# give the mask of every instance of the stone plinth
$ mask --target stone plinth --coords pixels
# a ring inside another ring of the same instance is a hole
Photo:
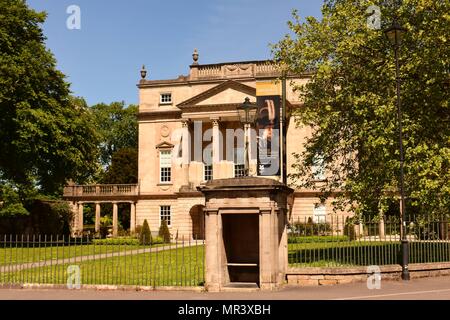
[[[244,283],[256,284],[263,290],[272,290],[284,282],[287,266],[287,213],[288,209],[287,198],[293,190],[275,180],[262,178],[246,177],[245,178],[223,179],[210,181],[205,186],[197,188],[205,195],[206,204],[205,211],[205,246],[206,266],[205,283],[207,291],[221,291],[235,284],[240,286]]]

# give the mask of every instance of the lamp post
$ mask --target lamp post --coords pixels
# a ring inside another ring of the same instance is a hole
[[[385,30],[385,34],[386,36],[393,46],[395,54],[396,78],[397,107],[398,117],[399,134],[400,156],[400,179],[399,183],[401,200],[400,203],[401,225],[402,263],[402,280],[410,280],[409,267],[408,268],[409,261],[409,251],[406,226],[406,209],[404,189],[404,154],[403,145],[402,112],[400,90],[401,84],[400,84],[399,51],[403,36],[406,32],[406,29],[400,26],[396,18],[395,17],[392,26]]]
[[[244,126],[245,144],[245,155],[244,172],[244,176],[249,176],[249,137],[248,137],[251,126],[255,121],[258,109],[258,107],[250,102],[250,99],[247,97],[242,105],[237,108],[240,121]]]

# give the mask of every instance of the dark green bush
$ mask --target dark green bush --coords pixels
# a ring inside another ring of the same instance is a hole
[[[315,243],[334,242],[341,242],[348,241],[350,240],[348,236],[289,236],[288,239],[288,243]]]
[[[165,243],[164,242],[164,239],[161,237],[157,236],[157,237],[152,238],[152,245],[161,244]]]
[[[161,224],[159,231],[159,237],[161,237],[163,239],[164,243],[170,243],[171,241],[171,237],[169,229],[166,221],[162,219]]]
[[[94,239],[92,242],[93,244],[98,245],[136,245],[136,246],[140,244],[139,240],[134,238],[112,238],[108,239]]]
[[[152,243],[152,237],[148,222],[146,221],[148,220],[144,220],[143,226],[139,236],[139,243],[142,245],[151,245]]]
[[[0,218],[0,234],[14,234],[23,235],[29,234],[58,235],[60,236],[65,235],[66,237],[70,235],[70,227],[72,219],[72,213],[67,202],[61,201],[57,201],[36,199],[28,201],[25,206],[30,214],[26,216],[4,217]]]
[[[331,225],[328,223],[314,223],[311,218],[305,223],[301,222],[297,222],[293,224],[293,230],[295,235],[298,236],[314,236],[325,235],[329,234],[332,230]]]
[[[351,240],[355,240],[356,238],[355,225],[352,220],[348,217],[347,217],[345,222],[344,231],[344,235],[346,236]]]

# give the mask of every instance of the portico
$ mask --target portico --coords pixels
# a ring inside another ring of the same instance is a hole
[[[138,192],[138,185],[102,185],[80,186],[71,185],[66,187],[64,193],[65,199],[71,202],[74,214],[72,229],[72,233],[78,235],[82,234],[84,229],[84,206],[88,204],[95,204],[95,232],[100,232],[101,204],[112,204],[112,236],[117,238],[118,232],[118,224],[119,214],[118,205],[126,203],[130,205],[130,232],[134,233],[136,229],[136,207]]]

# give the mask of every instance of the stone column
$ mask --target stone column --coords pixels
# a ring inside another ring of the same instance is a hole
[[[101,211],[101,207],[99,202],[96,202],[95,205],[95,232],[99,232],[100,230],[100,225]]]
[[[130,230],[131,234],[134,234],[136,229],[136,205],[133,201],[130,205]]]
[[[213,143],[212,141],[213,148],[212,153],[213,153],[212,157],[213,167],[213,179],[219,179],[221,178],[220,169],[220,161],[222,150],[221,151],[222,144],[221,146],[220,131],[220,126],[219,119],[212,119],[212,125],[213,137],[212,136]]]
[[[252,126],[251,125],[248,131],[249,151],[249,170],[250,176],[257,176],[257,150],[258,152],[257,145],[257,134],[256,129]]]
[[[78,226],[77,231],[81,233],[83,232],[84,228],[84,216],[83,218],[84,212],[83,213],[84,208],[84,204],[82,203],[78,203]]]
[[[285,274],[286,274],[288,266],[288,250],[287,223],[288,222],[287,217],[287,209],[279,209],[277,220],[278,220],[278,232],[276,235],[276,239],[278,239],[278,236],[281,234],[280,242],[278,244],[279,259],[278,263],[279,265],[278,272],[278,276],[277,283],[283,283]]]
[[[190,140],[189,125],[188,121],[183,121],[182,124],[182,161],[183,181],[182,185],[184,186],[188,186],[189,184],[189,174],[190,156],[191,152],[190,147]]]
[[[384,217],[383,215],[380,219],[379,224],[379,237],[382,239],[386,238],[385,237],[385,224]]]
[[[273,265],[275,262],[275,255],[273,234],[274,232],[273,227],[273,223],[274,215],[272,212],[273,209],[267,209],[269,208],[260,210],[260,230],[260,288],[263,290],[270,290],[274,288],[275,278],[273,274]]]
[[[113,237],[117,237],[118,235],[118,204],[117,202],[113,202]]]
[[[222,267],[221,247],[223,242],[218,211],[214,210],[205,212],[205,217],[206,221],[205,226],[205,238],[209,240],[205,242],[205,286],[208,292],[219,292],[223,284],[221,279]]]

